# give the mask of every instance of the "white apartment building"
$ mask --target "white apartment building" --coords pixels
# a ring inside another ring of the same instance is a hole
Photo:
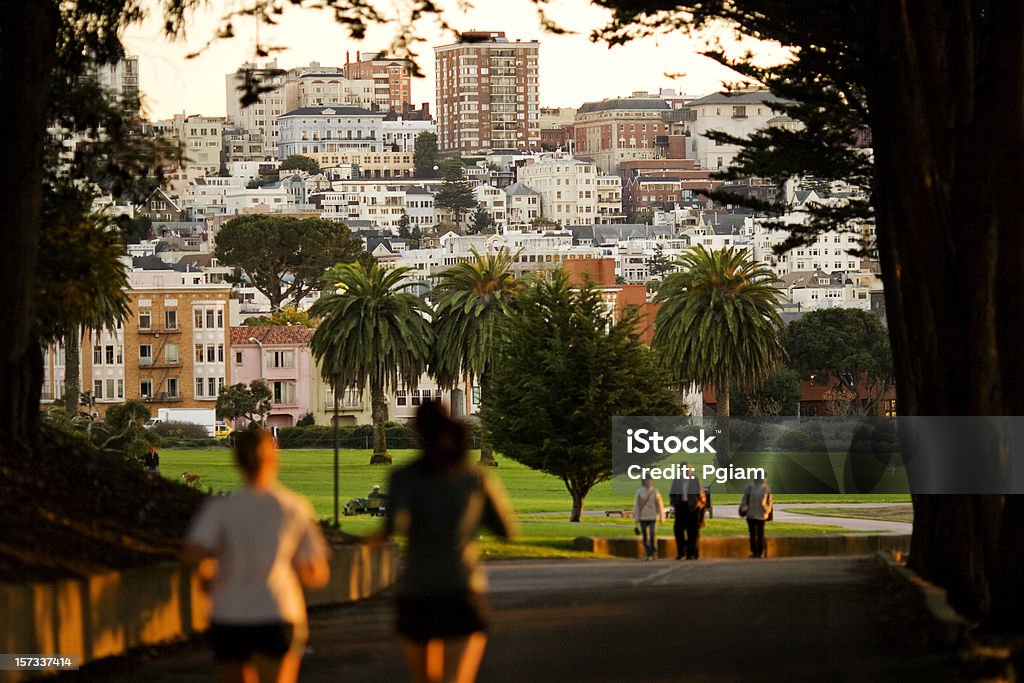
[[[278,135],[277,156],[282,160],[292,155],[301,155],[348,150],[371,152],[383,152],[383,114],[356,107],[327,107],[323,108],[301,108],[290,111],[278,117]]]
[[[199,169],[208,174],[218,173],[221,167],[221,158],[223,146],[223,134],[226,123],[225,118],[193,115],[189,116],[176,115],[171,122],[176,136],[183,148],[185,169]]]
[[[225,194],[225,215],[230,216],[251,213],[286,213],[294,208],[293,198],[287,189],[279,186],[273,187],[230,189]]]
[[[881,284],[873,274],[864,272],[845,273],[841,272],[831,274],[818,270],[813,271],[793,271],[782,276],[782,281],[778,286],[784,293],[789,304],[801,311],[809,311],[827,308],[852,308],[867,311],[871,311],[871,292],[874,287],[877,291],[881,289]]]
[[[685,106],[690,118],[688,125],[690,138],[686,157],[695,159],[700,168],[715,170],[729,167],[740,150],[739,146],[716,142],[707,137],[706,133],[711,130],[722,131],[741,138],[746,138],[756,131],[768,127],[770,120],[779,116],[769,105],[782,101],[765,89],[752,91],[724,92],[716,93],[688,102]]]
[[[526,226],[541,215],[541,208],[540,193],[517,181],[505,188],[508,225]]]
[[[597,209],[596,222],[600,224],[624,223],[626,217],[622,207],[622,178],[617,175],[601,175],[596,178]]]
[[[562,225],[589,225],[597,222],[598,209],[597,170],[593,164],[559,153],[540,156],[537,161],[519,168],[518,182],[532,189],[541,196],[541,215]]]
[[[397,234],[402,215],[407,212],[405,188],[397,186],[355,183],[336,183],[334,190],[321,193],[317,196],[322,218],[342,221],[361,220],[368,221],[376,228],[390,231]]]
[[[841,271],[859,271],[862,266],[861,258],[848,253],[861,247],[862,234],[856,232],[835,232],[821,234],[810,244],[792,249],[786,253],[777,256],[773,249],[782,243],[790,234],[788,230],[772,229],[766,228],[761,220],[754,220],[748,232],[754,258],[767,264],[781,276],[791,272],[821,270],[826,272]],[[777,219],[784,223],[798,224],[806,220],[806,214],[796,212]]]
[[[244,177],[225,177],[211,176],[197,179],[185,189],[181,197],[180,205],[183,210],[188,211],[192,218],[196,220],[210,216],[226,214],[226,196],[229,191],[246,189],[247,181]]]
[[[267,158],[272,158],[277,152],[278,133],[277,126],[277,117],[286,112],[285,89],[287,72],[277,67],[277,62],[274,60],[263,66],[258,66],[254,63],[245,63],[234,72],[226,75],[226,85],[227,119],[236,126],[251,133],[257,133],[262,136],[264,152]],[[259,101],[246,107],[240,106],[241,88],[247,79],[257,81],[261,86],[270,89],[260,95]]]
[[[496,228],[504,228],[507,224],[508,220],[507,209],[507,197],[504,191],[487,184],[482,184],[474,188],[474,193],[479,203],[487,212],[494,223]]]
[[[405,199],[406,211],[409,218],[410,227],[419,227],[422,231],[432,227],[438,223],[437,214],[434,205],[434,194],[429,188],[417,186],[408,186],[405,191],[406,195]]]
[[[407,120],[400,116],[392,120],[384,119],[382,126],[383,144],[385,150],[411,153],[415,152],[415,140],[417,136],[425,132],[436,133],[436,125],[430,120]]]
[[[310,66],[311,70],[287,79],[284,91],[286,111],[308,107],[345,106],[369,109],[375,105],[374,84],[373,79],[359,80],[346,78],[337,67],[329,68],[339,70],[333,73],[323,68],[317,68]]]

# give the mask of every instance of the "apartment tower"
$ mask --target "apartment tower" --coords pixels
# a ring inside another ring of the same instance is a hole
[[[476,153],[489,150],[537,150],[540,146],[538,53],[539,41],[509,41],[503,32],[465,32],[458,43],[435,47],[438,144],[441,152]]]

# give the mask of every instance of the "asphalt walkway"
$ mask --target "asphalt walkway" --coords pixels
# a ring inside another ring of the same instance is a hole
[[[901,681],[958,681],[946,655],[923,646],[919,636],[924,618],[906,587],[887,573],[872,557],[675,561],[579,560],[497,562],[488,564],[495,624],[479,680],[483,682],[603,682],[734,681]],[[383,597],[356,604],[313,611],[311,646],[304,663],[302,681],[377,683],[408,680],[392,627],[393,613],[390,601]],[[87,667],[69,680],[180,683],[213,680],[211,659],[200,641]]]

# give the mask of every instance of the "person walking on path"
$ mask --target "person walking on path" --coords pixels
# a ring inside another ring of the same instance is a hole
[[[151,446],[150,450],[144,456],[144,469],[149,472],[154,473],[159,473],[159,455],[155,446]]]
[[[329,579],[328,548],[308,500],[277,483],[279,456],[274,438],[265,430],[249,430],[236,435],[235,459],[246,485],[231,496],[213,498],[206,502],[193,521],[185,539],[185,561],[197,567],[200,580],[211,590],[211,608],[209,636],[220,680],[226,683],[294,683],[297,679],[308,630],[302,586],[323,587]]]
[[[765,480],[761,478],[746,486],[742,494],[740,515],[746,517],[750,539],[751,558],[759,558],[766,557],[767,551],[765,536],[765,523],[771,520],[773,509],[773,496]]]
[[[653,480],[649,476],[635,494],[633,509],[633,518],[639,524],[642,536],[642,541],[645,553],[645,560],[654,560],[657,556],[657,543],[656,534],[657,522],[664,520],[664,505],[660,494],[653,484]]]
[[[674,523],[673,528],[677,549],[676,560],[681,560],[685,554],[686,559],[699,559],[699,533],[703,521],[706,499],[702,483],[696,472],[696,468],[691,468],[688,462],[684,461],[681,465],[686,476],[674,479],[670,491],[670,502],[674,509]]]
[[[439,402],[426,402],[416,411],[415,427],[423,453],[416,461],[393,472],[388,485],[389,496],[383,538],[397,532],[407,534],[407,564],[396,586],[397,626],[407,663],[416,683],[471,683],[475,680],[487,642],[488,612],[484,597],[487,579],[479,566],[476,539],[480,527],[486,527],[505,539],[516,534],[516,525],[499,485],[468,460],[466,427],[449,417]]]

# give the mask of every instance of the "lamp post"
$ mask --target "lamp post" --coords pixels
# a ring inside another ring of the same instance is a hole
[[[265,362],[263,350],[263,343],[258,339],[251,336],[247,340],[256,344],[259,350],[259,363],[260,365],[259,378],[262,383],[266,383],[264,376],[264,366]]]

